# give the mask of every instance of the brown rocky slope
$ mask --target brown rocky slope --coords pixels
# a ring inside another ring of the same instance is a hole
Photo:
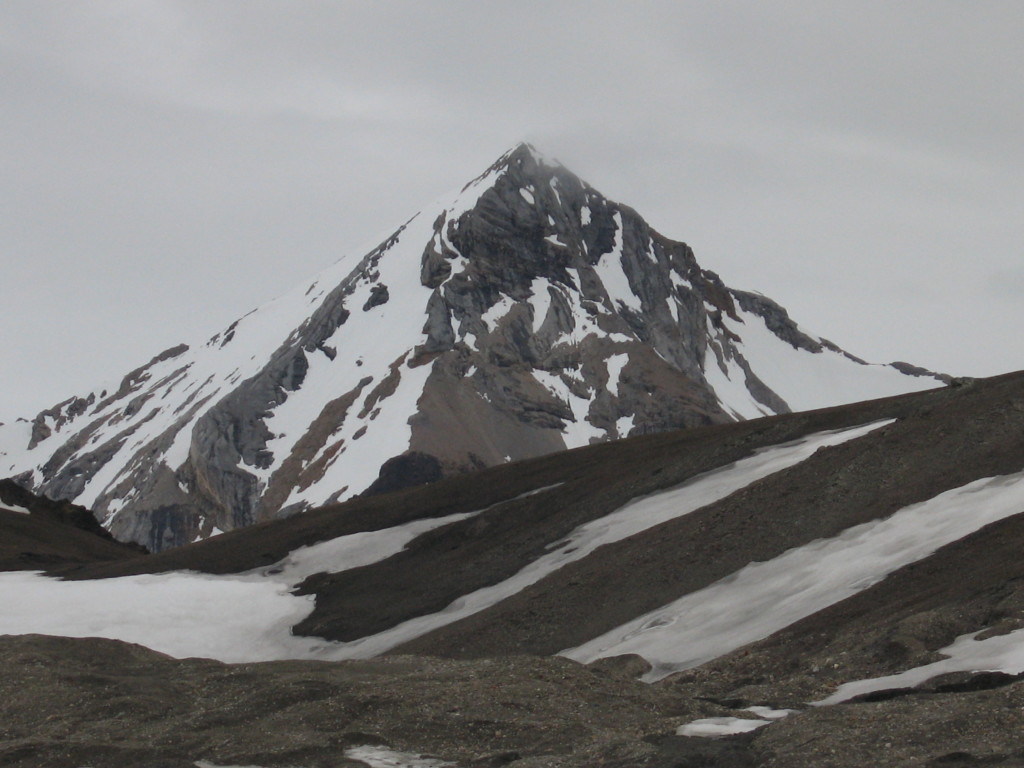
[[[847,598],[733,652],[650,685],[632,678],[646,666],[638,659],[606,659],[587,667],[549,654],[577,644],[646,611],[735,573],[737,569],[983,478],[1024,471],[1024,374],[1013,374],[927,392],[817,411],[631,439],[518,463],[383,496],[370,497],[237,531],[188,547],[118,562],[66,565],[64,576],[80,579],[187,568],[212,573],[232,573],[275,562],[298,546],[352,532],[474,509],[486,512],[422,535],[396,556],[362,568],[311,577],[302,588],[316,595],[316,610],[295,630],[340,639],[362,636],[441,608],[469,590],[507,578],[583,522],[601,517],[636,497],[664,490],[768,446],[816,432],[889,419],[896,421],[852,441],[826,449],[702,509],[601,549],[481,612],[421,636],[379,660],[336,662],[294,661],[239,665],[174,659],[112,641],[19,637],[0,640],[4,669],[0,765],[192,765],[199,759],[218,765],[304,766],[357,765],[351,747],[376,744],[461,765],[566,766],[927,766],[1024,765],[1024,683],[1015,675],[965,671],[829,707],[809,707],[844,682],[886,675],[932,662],[956,638],[972,631],[999,635],[1024,627],[1024,515],[1011,516],[945,546]],[[698,717],[752,717],[748,706],[797,709],[796,713],[749,734],[713,739],[680,736],[675,730]]]

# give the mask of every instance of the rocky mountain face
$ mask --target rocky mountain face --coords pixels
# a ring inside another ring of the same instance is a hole
[[[797,326],[780,306],[758,294],[731,289],[697,262],[691,249],[654,231],[636,211],[608,199],[560,165],[521,144],[453,196],[419,212],[372,250],[343,258],[309,283],[237,321],[202,345],[171,348],[124,378],[119,388],[71,398],[29,420],[0,427],[0,473],[53,498],[71,499],[92,509],[114,536],[159,550],[359,494],[394,489],[480,468],[633,435],[798,411],[937,386],[942,378],[905,364],[869,365]]]
[[[809,768],[1020,766],[1024,755],[1024,372],[868,402],[640,436],[502,465],[387,494],[365,496],[150,555],[115,557],[75,549],[42,576],[20,552],[0,550],[0,763],[15,766],[245,765],[249,766],[554,767],[678,768],[682,766]],[[0,509],[0,542],[29,515]]]

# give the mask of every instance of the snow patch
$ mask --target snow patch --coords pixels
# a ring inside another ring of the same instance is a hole
[[[547,315],[551,304],[551,295],[549,290],[550,282],[547,278],[538,278],[533,279],[530,290],[532,295],[531,303],[533,310],[533,330],[535,334],[538,331]]]
[[[606,366],[608,377],[607,389],[613,395],[618,397],[618,386],[622,370],[629,361],[629,355],[624,353],[614,354],[607,358],[606,362]]]
[[[657,256],[654,251],[653,245],[653,241],[648,238],[648,242],[646,250],[646,253],[649,259],[656,265],[659,263]]]
[[[481,314],[481,318],[487,326],[488,330],[492,330],[500,319],[506,316],[511,309],[516,304],[515,300],[506,295],[502,295],[500,299],[496,302],[483,313]]]
[[[674,288],[683,288],[688,290],[692,290],[692,283],[673,269],[669,273],[670,281]]]
[[[715,738],[749,732],[770,724],[773,721],[787,717],[795,711],[790,709],[775,709],[763,706],[752,706],[743,711],[753,714],[757,719],[726,717],[702,718],[683,725],[676,730],[676,734],[682,736]]]
[[[568,449],[590,444],[592,440],[601,440],[604,436],[604,431],[592,425],[588,420],[588,416],[591,403],[591,399],[578,396],[569,387],[558,375],[541,370],[534,370],[532,373],[535,379],[558,399],[568,405],[573,414],[573,421],[563,422],[563,440]]]
[[[746,373],[736,360],[726,353],[709,321],[708,326],[710,340],[708,347],[705,351],[704,370],[705,380],[714,392],[719,404],[725,412],[740,420],[757,418],[775,414],[772,410],[755,399],[746,385]]]
[[[636,311],[641,311],[641,302],[631,288],[622,263],[623,234],[622,230],[623,224],[620,211],[616,211],[614,215],[615,231],[613,245],[608,253],[602,254],[594,268],[602,282],[612,304],[612,308],[617,308],[617,302]]]
[[[558,186],[558,181],[557,177],[551,177],[549,184],[556,197],[557,205],[561,208],[563,204],[561,198]],[[553,219],[550,223],[554,224]],[[549,215],[549,221],[551,218]]]
[[[864,694],[893,689],[915,687],[936,676],[956,672],[1002,672],[1013,675],[1024,673],[1024,630],[1017,630],[1007,634],[990,637],[983,640],[975,639],[981,632],[974,632],[960,636],[949,646],[940,650],[947,658],[894,675],[844,683],[830,697],[814,703],[819,706],[836,704]]]
[[[696,720],[679,727],[676,732],[677,735],[692,737],[708,737],[713,738],[746,733],[770,724],[768,720],[738,718],[734,717],[715,717]]]
[[[833,538],[818,540],[790,550],[770,561],[752,564],[718,582],[635,619],[562,655],[584,662],[607,656],[631,653],[643,655],[654,667],[643,679],[653,682],[677,671],[692,668],[780,630],[801,619],[872,586],[893,571],[924,558],[940,548],[998,520],[1017,514],[1024,508],[1024,473],[982,479],[943,493],[930,500],[901,509],[889,517],[852,527]]]
[[[588,445],[601,440],[605,437],[605,431],[589,422],[589,413],[591,402],[589,398],[581,397],[568,390],[568,403],[573,413],[574,421],[569,423],[565,423],[562,430],[566,447],[571,448]]]
[[[752,706],[743,711],[749,712],[760,718],[771,720],[783,719],[796,711],[792,709],[776,709],[764,706]]]
[[[436,759],[425,757],[414,753],[400,752],[377,746],[360,746],[346,749],[344,753],[345,757],[363,762],[372,768],[445,768],[456,764]]]

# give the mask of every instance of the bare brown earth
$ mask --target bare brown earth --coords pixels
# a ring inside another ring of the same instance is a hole
[[[113,641],[26,636],[0,639],[0,664],[6,672],[0,679],[0,765],[55,768],[145,766],[149,768],[191,768],[198,759],[219,765],[302,766],[310,768],[362,765],[343,756],[347,747],[370,744],[435,755],[467,765],[561,765],[574,751],[586,756],[587,764],[668,766],[658,747],[644,740],[647,734],[668,730],[694,708],[677,703],[670,693],[629,680],[599,675],[567,660],[520,657],[463,662],[411,657],[340,663],[300,662],[231,665],[205,660],[175,660],[143,648]]]
[[[854,441],[820,451],[798,466],[762,480],[720,502],[597,552],[486,611],[407,643],[391,657],[367,662],[226,665],[202,660],[176,660],[112,641],[23,637],[0,641],[0,766],[184,766],[203,759],[219,765],[346,766],[345,746],[374,742],[455,762],[459,765],[675,767],[700,766],[928,766],[1024,766],[1024,682],[1008,675],[965,674],[832,707],[807,707],[845,681],[889,674],[936,660],[937,651],[968,631],[1007,632],[1024,626],[1024,514],[988,526],[850,598],[743,649],[650,686],[635,682],[640,660],[604,661],[590,668],[545,655],[570,647],[743,567],[977,479],[1024,470],[1024,373],[934,391],[808,413],[637,438],[523,462],[388,495],[366,498],[216,537],[191,547],[116,561],[83,563],[82,550],[50,568],[72,578],[94,578],[182,568],[225,574],[275,562],[295,547],[347,533],[464,511],[485,510],[479,516],[423,535],[397,556],[371,566],[308,580],[302,589],[316,594],[317,609],[296,631],[341,639],[358,637],[443,607],[464,592],[505,579],[581,523],[608,513],[635,497],[668,488],[766,447],[814,433],[892,417],[896,422]],[[676,737],[675,728],[696,717],[742,714],[751,704],[793,708],[800,712],[749,735],[712,740]]]
[[[675,736],[676,727],[698,716],[730,714],[748,718],[740,702],[715,703],[704,697],[684,696],[675,686],[647,685],[556,658],[512,656],[466,661],[404,656],[336,663],[302,661],[233,665],[199,659],[175,660],[141,647],[108,640],[28,636],[0,638],[0,765],[30,768],[193,768],[200,759],[212,765],[321,768],[363,765],[344,756],[348,748],[370,744],[437,758],[465,768],[508,765],[517,768],[688,768],[696,766],[806,768],[1024,766],[1024,683],[1014,682],[999,687],[947,692],[927,690],[889,700],[807,710],[748,735],[714,740]]]
[[[6,510],[0,504],[0,528],[3,532],[0,542],[0,564],[3,570],[30,570],[49,571],[65,567],[70,563],[89,563],[135,559],[139,556],[138,551],[115,542],[104,540],[90,533],[56,522],[40,519],[36,517]]]
[[[54,501],[34,495],[9,480],[0,480],[0,570],[33,570],[48,571],[75,564],[130,560],[138,558],[145,550],[135,545],[126,545],[116,541],[102,529],[88,510],[66,501]],[[29,514],[9,510],[13,506],[29,510]]]

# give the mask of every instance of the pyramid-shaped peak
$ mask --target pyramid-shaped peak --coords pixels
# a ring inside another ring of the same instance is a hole
[[[520,142],[507,153],[511,161],[521,162],[529,160],[539,164],[541,163],[549,165],[555,164],[533,145],[527,142]]]
[[[529,174],[541,169],[559,169],[566,170],[560,162],[538,150],[535,146],[527,142],[520,142],[502,154],[489,170],[513,170],[523,173]]]
[[[537,184],[547,184],[556,176],[575,181],[578,186],[586,186],[582,181],[555,159],[542,153],[532,143],[520,142],[502,154],[481,174],[467,183],[459,192],[459,199],[449,210],[466,210],[468,200],[474,205],[484,189],[492,187],[499,179],[503,179],[514,188],[531,186]]]

